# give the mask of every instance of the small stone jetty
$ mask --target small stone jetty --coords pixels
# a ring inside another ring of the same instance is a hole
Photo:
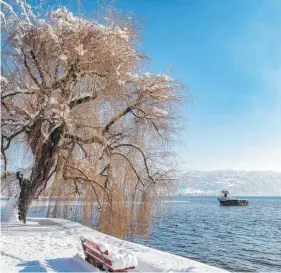
[[[221,190],[221,195],[218,199],[218,202],[219,200],[221,206],[248,206],[249,202],[248,200],[244,199],[237,199],[233,198],[227,190],[223,190],[222,192]]]
[[[248,200],[230,199],[232,200],[220,200],[220,205],[223,206],[248,206],[249,202]]]

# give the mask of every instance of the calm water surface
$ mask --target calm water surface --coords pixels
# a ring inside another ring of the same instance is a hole
[[[151,235],[145,240],[136,237],[133,241],[161,250],[209,264],[232,271],[249,272],[281,272],[281,197],[249,197],[249,206],[245,207],[221,207],[215,197],[175,197],[171,203],[164,203],[163,215],[154,221]],[[41,216],[45,217],[44,213],[46,209],[31,208],[29,212],[29,216]]]

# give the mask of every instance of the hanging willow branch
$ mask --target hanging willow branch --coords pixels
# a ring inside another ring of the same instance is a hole
[[[84,204],[83,219],[89,220],[96,203],[99,211],[100,228],[107,232],[111,232],[119,236],[125,236],[127,218],[137,222],[136,214],[138,210],[132,202],[132,198],[139,204],[152,201],[152,195],[164,195],[166,186],[175,178],[175,161],[169,150],[175,134],[178,129],[177,118],[178,106],[182,98],[179,92],[184,89],[176,80],[163,74],[142,73],[142,60],[146,57],[139,50],[139,37],[136,23],[110,9],[104,13],[104,20],[86,19],[74,15],[63,6],[49,12],[45,18],[38,18],[33,12],[32,6],[28,5],[25,0],[12,1],[2,1],[4,19],[2,25],[4,49],[2,53],[1,100],[2,107],[1,142],[1,152],[5,167],[13,158],[7,151],[19,143],[32,153],[32,170],[30,176],[26,178],[30,187],[21,194],[20,207],[20,217],[25,221],[27,211],[32,200],[43,195],[51,197],[55,200],[53,209],[49,208],[48,212],[53,211],[53,216],[66,217],[71,198],[77,198]],[[148,219],[151,212],[146,208],[144,218]]]

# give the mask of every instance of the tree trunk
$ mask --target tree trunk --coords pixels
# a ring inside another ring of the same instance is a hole
[[[20,178],[19,178],[21,190],[20,193],[18,205],[19,216],[19,220],[24,222],[25,224],[26,222],[26,220],[27,212],[33,198],[30,193],[30,180],[26,179],[23,179],[22,177]]]
[[[30,205],[32,201],[38,192],[40,190],[45,188],[51,172],[55,166],[57,160],[59,148],[59,143],[62,137],[63,128],[62,124],[52,132],[49,137],[45,142],[41,139],[37,140],[36,144],[33,143],[33,150],[35,157],[34,165],[32,171],[30,179],[24,179],[22,176],[18,177],[20,184],[21,189],[20,194],[18,206],[19,214],[19,220],[26,223],[27,212]]]

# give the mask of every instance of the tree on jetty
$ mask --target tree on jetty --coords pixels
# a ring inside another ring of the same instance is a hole
[[[143,232],[149,221],[153,200],[171,186],[175,170],[174,157],[170,150],[170,144],[178,127],[176,106],[181,101],[180,91],[184,89],[178,82],[164,74],[143,73],[143,61],[146,57],[138,50],[139,40],[137,26],[132,19],[122,16],[112,8],[95,20],[86,19],[80,14],[76,17],[64,7],[49,12],[48,16],[36,15],[33,8],[23,0],[1,1],[2,41],[1,111],[2,115],[1,153],[4,166],[4,175],[8,175],[7,164],[15,155],[8,150],[20,144],[32,154],[32,165],[29,177],[24,177],[20,171],[14,175],[20,186],[18,205],[19,219],[26,223],[27,211],[33,199],[43,194],[53,198],[53,202],[48,211],[54,217],[68,217],[71,207],[69,200],[80,200],[83,207],[83,222],[88,225],[95,207],[101,231],[121,236],[128,234],[128,227],[134,227],[138,221]]]

